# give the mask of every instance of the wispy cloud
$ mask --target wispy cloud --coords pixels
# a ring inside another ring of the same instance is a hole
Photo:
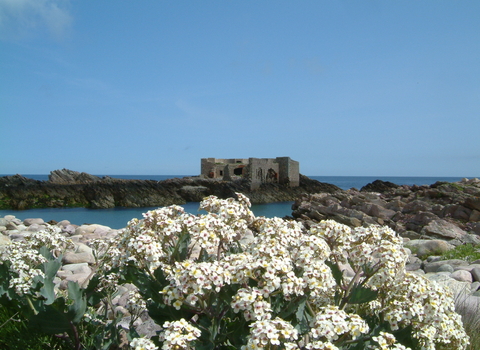
[[[72,23],[73,19],[69,12],[70,0],[0,0],[0,39],[7,40],[15,40],[36,34],[40,31],[46,30],[56,40],[60,40],[64,38]]]

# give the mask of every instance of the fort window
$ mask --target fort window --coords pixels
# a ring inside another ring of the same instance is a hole
[[[243,173],[243,167],[239,167],[241,168],[235,168],[233,171],[234,175],[242,175]]]
[[[223,176],[223,172],[221,169],[219,172],[220,177],[221,176]]]

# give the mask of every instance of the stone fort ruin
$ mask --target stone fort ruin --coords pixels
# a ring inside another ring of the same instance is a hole
[[[205,158],[201,159],[201,176],[208,178],[229,181],[240,178],[244,178],[250,180],[251,185],[251,189],[257,189],[264,183],[276,183],[292,187],[299,187],[299,162],[293,160],[288,157],[278,157],[276,158],[257,158],[239,159],[235,158],[229,159]]]

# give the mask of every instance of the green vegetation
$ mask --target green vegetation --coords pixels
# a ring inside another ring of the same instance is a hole
[[[460,245],[449,251],[445,252],[442,256],[443,260],[458,259],[464,260],[470,262],[480,259],[480,245],[466,244],[464,245]]]

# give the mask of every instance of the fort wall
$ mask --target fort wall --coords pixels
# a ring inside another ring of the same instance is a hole
[[[264,183],[277,183],[292,187],[299,187],[299,162],[292,160],[288,157],[278,157],[276,158],[247,158],[249,159],[239,158],[224,159],[214,158],[203,158],[201,161],[201,176],[208,178],[217,179],[227,181],[231,181],[237,178],[247,178],[251,183],[251,189],[259,188]]]

